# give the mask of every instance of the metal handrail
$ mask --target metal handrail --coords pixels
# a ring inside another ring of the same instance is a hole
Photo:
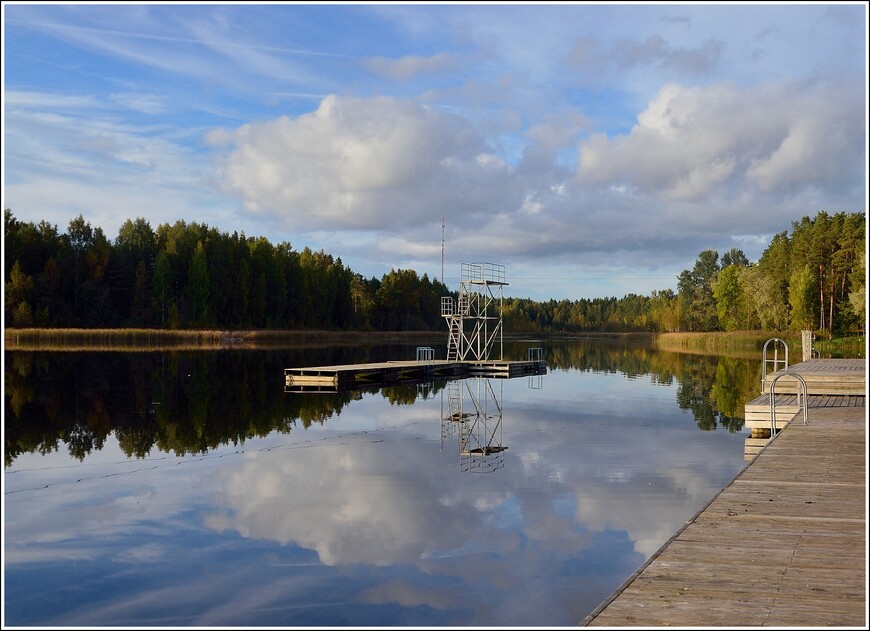
[[[767,371],[767,367],[768,363],[772,363],[774,373],[780,364],[783,364],[784,371],[788,371],[788,346],[786,342],[779,338],[771,338],[765,342],[763,349],[762,371],[761,380],[761,393],[764,394],[765,382]],[[774,344],[774,359],[771,360],[767,358],[767,352],[768,346],[772,341]],[[778,359],[779,343],[783,346],[785,351],[785,355],[784,359]]]
[[[776,428],[775,409],[775,384],[783,376],[794,377],[799,380],[801,388],[798,394],[798,404],[800,407],[802,399],[803,406],[804,426],[808,425],[808,407],[807,402],[808,398],[806,381],[798,373],[793,372],[789,373],[784,373],[777,376],[771,381],[770,388],[770,399],[771,425],[771,438],[774,436]],[[801,398],[801,391],[804,396]]]

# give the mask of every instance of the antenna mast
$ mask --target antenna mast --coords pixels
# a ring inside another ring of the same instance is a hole
[[[444,238],[444,234],[445,224],[444,215],[442,212],[441,217],[441,281],[446,287],[446,283],[444,275],[444,249],[445,245]]]

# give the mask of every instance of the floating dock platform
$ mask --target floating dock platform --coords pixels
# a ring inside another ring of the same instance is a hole
[[[429,382],[439,379],[458,379],[478,376],[503,379],[546,374],[546,362],[542,360],[518,361],[481,361],[415,360],[360,364],[290,368],[284,368],[285,392],[333,392],[370,387]]]

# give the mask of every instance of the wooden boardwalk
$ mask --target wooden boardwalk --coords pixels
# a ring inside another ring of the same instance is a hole
[[[805,426],[800,413],[744,467],[735,479],[601,605],[582,621],[582,626],[639,627],[666,626],[778,626],[783,627],[837,626],[867,628],[866,525],[866,397],[852,397],[857,407],[813,406],[809,411],[809,424]]]

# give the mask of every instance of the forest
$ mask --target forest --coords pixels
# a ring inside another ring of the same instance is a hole
[[[21,222],[6,207],[4,230],[5,282],[4,307],[5,327],[209,329],[310,329],[408,331],[445,329],[440,312],[441,296],[457,295],[441,282],[411,269],[392,269],[380,278],[366,278],[344,265],[340,257],[322,251],[294,250],[290,243],[271,244],[266,238],[224,232],[200,223],[182,221],[153,228],[145,218],[127,219],[112,240],[80,215],[70,221],[64,233],[48,222]],[[505,296],[503,310],[505,330],[526,332],[641,331],[649,332],[813,329],[820,336],[865,332],[865,213],[820,213],[792,222],[791,230],[775,234],[757,262],[751,262],[737,247],[721,254],[712,248],[701,251],[693,265],[677,276],[677,291],[666,289],[651,294],[539,301]]]

